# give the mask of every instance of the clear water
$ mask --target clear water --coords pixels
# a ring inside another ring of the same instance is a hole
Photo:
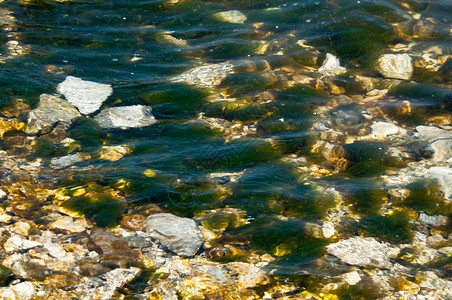
[[[284,70],[308,67],[318,68],[326,52],[333,53],[350,72],[341,79],[347,95],[357,94],[352,79],[354,74],[362,73],[379,76],[372,68],[377,57],[402,40],[391,24],[397,23],[408,28],[412,21],[409,10],[435,20],[435,32],[429,37],[410,38],[417,42],[451,49],[450,31],[452,6],[449,0],[427,1],[351,0],[281,1],[205,1],[187,0],[173,5],[162,1],[1,1],[0,7],[9,11],[16,20],[13,26],[1,18],[0,52],[4,58],[8,55],[7,40],[15,39],[30,50],[27,54],[8,59],[0,64],[0,107],[7,108],[19,97],[34,108],[41,93],[56,93],[56,86],[68,75],[112,85],[114,92],[102,107],[138,104],[151,105],[158,123],[146,128],[104,131],[88,118],[76,119],[67,134],[78,143],[73,150],[40,136],[32,154],[15,150],[15,155],[30,159],[43,158],[45,167],[39,183],[50,188],[82,186],[100,195],[97,202],[77,197],[64,205],[83,214],[103,226],[113,226],[131,209],[152,204],[179,215],[192,217],[208,210],[226,207],[236,208],[246,212],[247,225],[228,226],[227,243],[242,245],[243,238],[249,242],[244,248],[281,255],[273,265],[282,277],[303,274],[323,253],[327,240],[314,237],[307,232],[307,223],[320,221],[334,204],[335,197],[325,189],[333,186],[362,218],[343,227],[346,234],[361,233],[396,242],[407,241],[413,236],[404,212],[386,218],[377,214],[387,194],[383,189],[379,175],[389,168],[398,169],[379,154],[386,144],[365,142],[351,145],[353,167],[334,176],[311,178],[283,159],[292,154],[307,158],[309,163],[319,162],[320,158],[310,154],[310,148],[319,136],[310,128],[317,118],[312,112],[320,106],[331,103],[332,95],[301,85],[287,87]],[[432,114],[451,113],[450,60],[441,71],[428,76],[421,72],[413,74],[414,83],[405,83],[390,93],[396,97],[410,97],[416,104],[417,112],[409,117],[393,115],[405,126],[419,125]],[[229,61],[237,65],[235,74],[228,76],[216,90],[238,99],[234,102],[209,102],[212,90],[192,85],[171,82],[170,78],[199,65]],[[231,141],[219,129],[213,129],[197,118],[201,114],[230,121],[257,122],[256,133]],[[92,158],[76,164],[77,168],[55,171],[48,165],[51,158],[71,152],[86,152]],[[103,145],[129,145],[131,153],[114,162],[100,159],[99,152]],[[239,9],[248,19],[242,24],[220,22],[212,16],[215,12]],[[275,99],[270,103],[248,104],[257,94],[270,91]],[[114,200],[105,190],[119,186],[126,181],[122,191],[125,201]],[[300,39],[320,52],[319,61],[314,63],[308,50],[296,44]],[[163,33],[187,41],[187,46],[173,44],[162,40]],[[410,202],[401,204],[418,211],[427,209],[415,198]],[[227,175],[212,177],[216,173],[244,173],[235,183]],[[270,69],[248,66],[261,64],[267,60]],[[268,46],[266,53],[257,52],[266,42]],[[145,175],[150,168],[155,175]],[[228,260],[241,259],[232,255]]]

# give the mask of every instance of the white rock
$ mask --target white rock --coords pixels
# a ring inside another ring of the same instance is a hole
[[[412,58],[407,54],[384,54],[379,58],[378,63],[378,69],[383,76],[387,78],[402,79],[407,80],[411,78],[413,71],[412,62]]]
[[[237,10],[229,10],[231,11],[219,12],[214,14],[214,17],[223,22],[226,22],[240,24],[244,23],[247,19],[247,17],[241,12]]]
[[[8,197],[7,196],[6,192],[1,189],[0,190],[0,201],[4,200]]]
[[[36,247],[42,246],[42,244],[38,242],[23,239],[18,235],[16,235],[11,237],[5,242],[3,246],[6,252],[10,252],[22,250],[27,250]]]
[[[427,225],[436,226],[446,225],[448,220],[447,217],[440,215],[438,215],[430,216],[422,212],[423,213],[420,213],[418,220],[422,223]]]
[[[224,78],[225,78],[229,75],[234,73],[233,69],[233,65],[229,63],[222,63],[218,64],[208,64],[197,67],[189,70],[171,79],[174,82],[186,82],[186,83],[199,85],[207,87],[213,87],[220,84]]]
[[[11,220],[12,218],[13,217],[3,212],[0,212],[0,223],[9,223]]]
[[[0,291],[0,295],[1,299],[20,300],[26,300],[30,299],[34,296],[35,292],[35,288],[31,282],[23,282],[18,284],[10,286],[6,288],[1,288]]]
[[[331,244],[327,246],[328,253],[337,257],[346,263],[359,266],[366,267],[370,265],[382,268],[388,268],[390,265],[389,259],[387,255],[388,249],[386,245],[378,242],[373,238],[363,238],[355,236],[346,240]]]
[[[338,58],[337,58],[333,55],[329,53],[327,53],[326,58],[323,63],[321,67],[318,70],[318,72],[324,75],[338,75],[342,74],[346,72],[345,68],[340,66],[340,63]]]
[[[325,238],[329,238],[335,234],[335,229],[333,224],[329,222],[327,222],[323,224],[322,229],[322,233]]]
[[[149,126],[157,122],[152,114],[152,110],[150,106],[136,105],[130,106],[114,107],[103,110],[94,118],[97,123],[103,128],[120,128],[122,129]]]
[[[63,258],[66,256],[66,252],[59,244],[53,243],[44,243],[43,247],[47,249],[49,251],[49,255],[54,258]]]
[[[55,230],[60,230],[69,232],[74,233],[80,233],[86,230],[87,225],[85,220],[82,219],[74,221],[72,217],[66,216],[65,216],[60,219],[57,220],[50,224],[50,229]]]
[[[74,164],[75,163],[82,161],[82,159],[79,155],[75,154],[70,154],[61,157],[53,158],[51,160],[51,165],[56,168],[62,168],[70,166]]]
[[[435,141],[431,143],[431,148],[432,148],[434,152],[433,157],[432,156],[433,161],[438,162],[446,161],[450,158],[452,157],[452,138],[448,138],[446,139],[440,139]]]
[[[350,285],[355,285],[362,280],[358,272],[354,271],[354,272],[347,273],[342,275],[345,281]]]
[[[427,176],[431,178],[437,179],[441,189],[444,193],[447,200],[452,200],[452,184],[451,186],[452,178],[452,168],[446,167],[433,167],[429,169],[428,170]]]
[[[392,123],[388,122],[376,122],[371,125],[372,133],[374,135],[379,139],[384,138],[390,135],[395,135],[403,132],[405,130]]]
[[[98,110],[104,101],[112,94],[113,90],[111,86],[107,84],[102,84],[94,82],[82,80],[83,79],[77,77],[67,76],[63,82],[59,84],[57,88],[58,92],[64,95],[66,99],[76,107],[83,114],[89,114],[94,112]]]
[[[95,282],[96,277],[91,279],[92,282],[91,286],[102,285],[93,290],[89,290],[89,295],[81,299],[92,300],[92,299],[107,300],[112,299],[113,296],[116,290],[137,277],[141,272],[140,268],[132,267],[127,269],[119,268],[113,270],[106,273],[101,276],[105,283]]]
[[[196,225],[195,221],[187,218],[183,218],[167,213],[157,213],[149,216],[146,220],[146,226],[145,228],[150,237],[159,241],[159,243],[166,247],[170,250],[181,256],[186,257],[194,256],[204,242],[204,238],[201,232]]]
[[[445,130],[434,126],[425,126],[421,125],[416,127],[416,130],[418,133],[419,138],[426,141],[431,142],[438,139],[447,138],[452,138],[452,131]]]

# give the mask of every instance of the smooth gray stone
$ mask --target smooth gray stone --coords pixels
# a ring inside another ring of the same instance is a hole
[[[166,247],[180,256],[185,257],[191,257],[195,255],[200,248],[204,241],[204,237],[194,221],[187,218],[183,218],[167,213],[157,213],[149,216],[146,220],[145,230],[152,239],[156,239],[162,246]]]
[[[152,110],[150,106],[136,105],[128,106],[114,107],[102,110],[94,119],[102,128],[119,128],[123,129],[149,126],[157,122],[152,114]]]

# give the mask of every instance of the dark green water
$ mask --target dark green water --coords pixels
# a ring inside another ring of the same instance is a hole
[[[99,196],[95,200],[76,196],[63,205],[84,214],[101,226],[115,226],[128,210],[154,203],[163,209],[183,216],[192,217],[213,209],[229,207],[245,211],[248,224],[235,226],[229,221],[226,243],[241,245],[244,238],[248,242],[244,248],[271,253],[282,253],[274,264],[283,276],[297,274],[321,255],[329,241],[309,235],[307,223],[319,222],[335,204],[335,194],[327,188],[335,188],[361,219],[344,226],[344,234],[362,234],[393,242],[411,241],[412,234],[407,213],[402,209],[435,213],[437,199],[418,201],[430,186],[422,183],[412,186],[417,191],[409,200],[399,204],[402,211],[387,217],[379,213],[388,196],[378,177],[389,169],[396,170],[401,167],[381,154],[388,145],[383,142],[361,142],[347,145],[351,167],[333,176],[311,177],[283,159],[292,154],[306,158],[309,163],[322,163],[322,158],[310,152],[319,135],[310,129],[317,117],[313,113],[319,106],[332,104],[332,95],[301,84],[288,86],[284,69],[319,68],[327,52],[337,56],[348,71],[337,80],[347,95],[359,94],[359,89],[352,79],[359,73],[379,77],[373,67],[377,58],[395,44],[410,41],[451,49],[450,31],[452,6],[448,0],[430,1],[347,1],[343,0],[291,1],[182,1],[174,5],[161,1],[3,1],[0,7],[8,10],[15,19],[13,26],[1,17],[0,44],[2,57],[8,56],[7,42],[13,38],[29,50],[26,54],[9,58],[0,64],[0,107],[10,107],[18,97],[34,108],[41,93],[56,93],[56,86],[69,75],[113,86],[113,92],[102,108],[136,104],[151,105],[158,123],[149,127],[124,130],[102,130],[90,118],[81,118],[72,123],[67,135],[76,141],[72,147],[65,147],[44,136],[39,137],[31,153],[4,143],[2,147],[16,155],[33,159],[40,157],[48,164],[51,158],[77,152],[89,154],[91,158],[76,164],[76,169],[52,172],[50,165],[40,180],[50,188],[83,186]],[[393,97],[409,97],[416,104],[412,115],[399,116],[393,106],[385,107],[387,114],[406,126],[420,125],[433,115],[451,113],[451,93],[448,87],[451,64],[449,60],[440,71],[427,75],[421,71],[415,71],[412,83],[405,83],[391,91]],[[235,73],[227,77],[217,89],[237,100],[212,102],[208,99],[215,91],[190,84],[170,82],[170,78],[199,65],[229,61],[237,65]],[[239,139],[232,139],[197,118],[201,114],[206,117],[257,125],[255,132]],[[427,37],[413,37],[411,13],[435,20],[434,32]],[[131,153],[116,161],[101,160],[99,153],[104,145],[129,145]],[[239,9],[248,19],[242,24],[221,22],[212,16],[215,12]],[[117,187],[120,179],[128,183],[123,190],[124,202],[112,198],[105,190]],[[186,41],[186,46],[166,42],[160,37],[166,33]],[[262,92],[272,92],[273,102],[259,103],[252,101]],[[226,174],[214,176],[210,174],[244,172],[235,182]],[[393,28],[398,23],[408,37],[405,41]],[[313,48],[303,48],[296,44],[300,39]],[[267,51],[259,53],[259,47],[266,43]],[[312,58],[314,49],[319,53],[317,62]],[[258,67],[265,59],[270,67]],[[452,213],[450,205],[444,208],[450,217]],[[153,176],[144,175],[149,168],[154,172]]]

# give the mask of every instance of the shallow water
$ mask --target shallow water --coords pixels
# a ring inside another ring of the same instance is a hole
[[[310,151],[319,134],[311,128],[317,120],[316,110],[323,105],[332,105],[333,95],[302,84],[288,85],[289,78],[300,69],[317,70],[328,51],[336,56],[348,71],[336,80],[348,96],[361,93],[352,78],[360,74],[381,78],[374,67],[377,58],[398,43],[439,46],[450,54],[451,3],[447,0],[433,1],[333,1],[183,1],[173,4],[163,1],[88,1],[5,1],[0,4],[15,20],[10,22],[0,10],[0,58],[6,58],[0,65],[0,107],[8,108],[19,98],[34,108],[42,93],[56,93],[56,86],[69,75],[113,86],[113,92],[102,108],[136,104],[151,105],[158,123],[148,127],[124,130],[103,130],[88,117],[74,121],[66,134],[76,142],[71,146],[63,146],[44,136],[39,136],[31,154],[3,141],[3,149],[30,160],[43,157],[44,166],[39,181],[46,187],[82,187],[96,195],[96,200],[75,196],[63,205],[82,214],[103,226],[115,226],[129,210],[153,203],[170,212],[189,217],[198,216],[208,210],[227,207],[245,210],[247,225],[227,226],[225,242],[243,248],[271,253],[278,257],[272,266],[281,280],[314,272],[316,259],[321,256],[328,241],[311,235],[306,224],[321,221],[334,206],[338,192],[351,210],[362,218],[344,226],[345,235],[359,233],[393,242],[410,241],[412,234],[405,212],[383,217],[379,210],[388,197],[379,176],[390,169],[396,172],[400,166],[386,159],[386,142],[360,142],[345,146],[352,166],[331,176],[313,176],[284,159],[293,154],[307,159],[307,164],[322,163],[322,158]],[[412,115],[399,115],[395,106],[385,102],[384,111],[405,127],[421,125],[431,116],[451,114],[450,60],[437,72],[426,74],[417,68],[411,82],[406,82],[389,92],[391,97],[408,98],[414,103]],[[215,88],[172,82],[171,78],[199,65],[230,62],[236,70]],[[206,117],[249,125],[253,130],[250,134],[236,139],[205,122]],[[50,165],[50,159],[80,151],[91,157],[70,168],[54,171]],[[105,145],[127,145],[131,152],[115,162],[102,159],[99,153]],[[216,12],[238,10],[248,17],[244,23],[224,23],[213,16]],[[417,211],[435,209],[435,199],[422,204],[413,192],[412,199],[399,205]],[[420,14],[423,20],[431,18],[433,26],[424,33],[412,28],[414,14]],[[7,41],[17,40],[26,53],[15,56],[7,49]],[[111,187],[122,190],[122,199],[116,199],[104,191]],[[210,101],[219,92],[226,100]],[[272,93],[272,101],[266,101],[264,92]],[[166,35],[170,35],[180,43],[170,43]],[[232,255],[224,260],[240,260],[240,256]],[[306,48],[296,44],[303,39]],[[401,28],[401,33],[396,32],[394,24]],[[21,135],[12,131],[8,136]]]

